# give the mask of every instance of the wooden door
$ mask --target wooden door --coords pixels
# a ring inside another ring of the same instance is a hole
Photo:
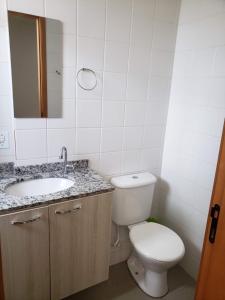
[[[225,126],[224,128],[217,168],[211,202],[207,225],[206,230],[201,263],[195,300],[225,300]],[[216,222],[218,222],[216,229]]]
[[[0,231],[1,245],[2,263],[5,300],[50,300],[49,251],[49,236],[48,213],[48,208],[41,208],[5,215],[0,217]]]
[[[111,193],[101,195],[88,197],[49,206],[50,226],[50,246],[51,268],[51,290],[52,300],[56,300],[61,299],[102,281],[107,280],[108,276],[111,234]]]

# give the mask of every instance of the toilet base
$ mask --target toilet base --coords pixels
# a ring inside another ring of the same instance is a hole
[[[129,270],[130,270],[131,274],[137,283],[138,285],[144,292],[152,297],[158,298],[163,296],[168,293],[167,276],[167,271],[160,273],[148,270],[145,270],[143,266],[136,255],[132,254],[128,260],[127,262]]]

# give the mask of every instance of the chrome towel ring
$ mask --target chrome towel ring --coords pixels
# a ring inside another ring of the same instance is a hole
[[[97,85],[97,76],[95,72],[95,71],[92,70],[88,68],[81,68],[77,73],[77,82],[80,88],[84,89],[82,90],[90,91],[95,89]],[[80,82],[80,80],[79,76],[81,72],[88,72],[92,74],[93,74],[93,75],[95,79],[95,81],[92,87],[87,87],[83,86]]]

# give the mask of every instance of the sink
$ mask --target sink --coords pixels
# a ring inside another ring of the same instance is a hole
[[[14,184],[9,186],[6,190],[6,194],[11,195],[22,197],[27,196],[31,196],[44,195],[52,193],[54,193],[70,188],[73,184],[74,186],[74,181],[64,178],[44,178],[42,179],[38,179],[30,180]]]

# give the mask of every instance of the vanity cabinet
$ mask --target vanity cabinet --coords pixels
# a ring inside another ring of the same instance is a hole
[[[88,197],[49,206],[50,230],[50,249],[51,271],[51,300],[61,299],[105,280],[108,278],[111,228],[111,194],[105,194],[101,195]]]
[[[58,203],[40,208],[18,212],[0,216],[0,231],[1,245],[2,265],[5,300],[59,300],[107,279],[108,277],[111,234],[111,217],[112,193],[105,193],[97,195]]]
[[[3,277],[5,300],[50,300],[50,292],[49,288],[50,284],[49,255],[49,236],[48,213],[48,207],[43,207],[45,208],[34,209],[2,216],[0,218],[1,248]]]

